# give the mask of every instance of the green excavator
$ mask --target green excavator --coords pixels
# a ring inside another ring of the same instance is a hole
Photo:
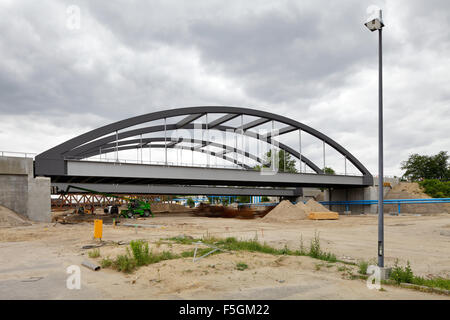
[[[154,216],[151,210],[151,205],[149,202],[129,197],[118,196],[113,194],[106,193],[71,185],[68,185],[64,193],[68,193],[70,189],[76,189],[94,194],[97,194],[118,199],[126,200],[128,205],[127,209],[122,209],[120,212],[121,217],[131,218],[135,218],[136,216],[145,217]],[[118,204],[114,202],[114,204],[107,206],[104,210],[105,213],[115,214],[119,214],[119,208]],[[77,211],[79,213],[85,213],[86,211],[84,207],[79,207]]]

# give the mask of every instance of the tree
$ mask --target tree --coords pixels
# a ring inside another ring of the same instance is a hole
[[[249,203],[250,201],[250,196],[238,196],[237,198],[237,202],[240,203]]]
[[[191,208],[195,206],[195,203],[193,199],[189,197],[188,199],[187,197],[187,202],[186,202],[189,207]]]
[[[413,154],[409,156],[408,160],[401,162],[401,170],[406,170],[403,176],[407,179],[413,181],[418,181],[426,179],[437,179],[441,181],[448,181],[450,177],[450,165],[448,161],[449,156],[448,156],[446,151],[442,151],[437,154],[432,156],[421,155],[417,154]]]
[[[323,172],[326,174],[334,175],[335,174],[335,170],[330,167],[324,167]]]
[[[279,150],[277,154],[274,156],[278,157],[278,171],[282,172],[297,173],[296,165],[296,161],[292,158],[291,154],[287,153],[286,154],[284,150]],[[272,165],[272,150],[270,150],[265,154],[263,159],[264,163],[263,167],[266,168],[270,168]],[[254,167],[255,170],[260,171],[261,169],[261,165],[258,165]]]

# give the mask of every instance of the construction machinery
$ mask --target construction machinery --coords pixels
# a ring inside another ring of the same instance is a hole
[[[125,217],[132,218],[136,215],[142,216],[145,217],[149,217],[151,214],[153,218],[154,216],[151,210],[150,205],[147,201],[143,201],[138,199],[129,199],[128,204],[128,208],[126,209],[121,210],[121,211],[120,215]]]
[[[119,196],[112,194],[97,191],[72,185],[68,185],[66,189],[65,193],[68,193],[70,189],[76,189],[94,194],[97,194],[118,199],[127,200],[127,209],[122,209],[120,212],[120,216],[128,218],[134,218],[135,216],[148,217],[151,215],[154,216],[151,210],[150,202],[134,198],[129,197]],[[115,214],[119,214],[119,205],[117,201],[115,203],[108,206],[104,208],[104,213]],[[79,207],[76,211],[81,214],[88,213],[93,214],[93,210],[82,207]]]

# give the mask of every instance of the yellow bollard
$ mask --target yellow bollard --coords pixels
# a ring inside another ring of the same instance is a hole
[[[100,219],[96,219],[95,221],[94,219],[94,239],[102,239],[102,222],[104,222]]]

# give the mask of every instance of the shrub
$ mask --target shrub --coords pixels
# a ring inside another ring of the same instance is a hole
[[[403,283],[413,283],[414,277],[413,273],[411,269],[409,261],[407,262],[407,266],[404,268],[398,265],[398,260],[396,260],[392,269],[390,277],[393,280],[398,284]]]
[[[403,283],[409,283],[417,285],[425,286],[444,289],[446,290],[450,290],[450,279],[441,278],[441,277],[426,279],[422,277],[414,275],[411,269],[409,260],[406,267],[402,267],[398,265],[398,261],[397,259],[392,270],[390,277],[393,280],[398,284]]]
[[[107,268],[112,266],[113,262],[109,257],[102,259],[101,263],[101,267],[103,268]]]
[[[425,193],[434,198],[445,198],[450,197],[450,181],[442,181],[435,179],[426,179],[424,180],[419,182],[419,185],[423,188]]]
[[[321,252],[319,235],[316,232],[315,235],[313,239],[311,239],[310,249],[308,254],[310,257],[317,258],[319,257]]]
[[[133,258],[128,255],[130,254],[125,254],[127,255],[119,255],[113,263],[114,268],[115,268],[119,271],[126,272],[124,273],[129,273],[133,271],[136,267],[136,262]]]
[[[311,239],[310,249],[308,254],[307,255],[313,258],[314,258],[331,262],[335,262],[338,260],[337,259],[335,255],[331,253],[323,252],[320,245],[320,241],[319,234],[315,232],[315,235],[313,239]]]
[[[93,250],[88,252],[88,256],[91,258],[98,258],[100,255],[100,251],[99,249],[95,249]]]
[[[366,275],[367,273],[367,271],[369,263],[366,261],[362,260],[360,261],[359,261],[358,265],[359,269],[358,272],[363,275]]]
[[[130,246],[132,253],[133,256],[137,266],[141,266],[144,265],[149,264],[150,260],[150,254],[149,250],[148,243],[141,240],[130,241]],[[127,251],[128,253],[128,249],[127,247]]]

